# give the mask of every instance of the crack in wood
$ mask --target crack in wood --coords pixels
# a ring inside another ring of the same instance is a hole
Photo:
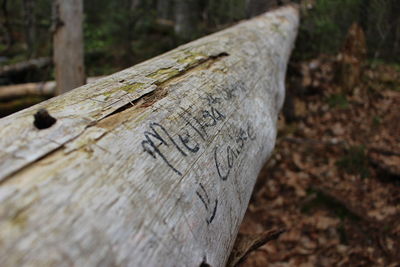
[[[165,80],[159,79],[162,81],[155,81],[154,84],[157,85],[156,89],[143,95],[136,99],[130,101],[126,104],[120,107],[103,118],[100,121],[107,118],[124,111],[130,108],[136,107],[137,108],[145,108],[152,105],[159,100],[167,96],[167,91],[166,89],[167,85],[173,82],[177,79],[187,74],[192,71],[196,70],[200,67],[204,66],[209,67],[219,59],[230,55],[226,52],[222,52],[216,55],[211,55],[204,59],[200,60],[194,64],[181,71]]]
[[[166,88],[170,83],[174,82],[183,77],[190,74],[192,72],[204,67],[209,68],[214,63],[220,59],[230,55],[225,51],[215,55],[211,55],[204,59],[199,61],[180,72],[178,74],[168,78],[168,79],[158,83],[154,82],[158,86],[153,90],[135,99],[120,107],[98,120],[89,122],[83,130],[79,134],[63,143],[57,143],[58,146],[39,157],[35,160],[27,163],[1,179],[0,180],[0,185],[7,181],[18,173],[43,160],[49,156],[54,154],[59,151],[64,149],[68,143],[72,143],[86,133],[88,129],[95,126],[102,126],[101,124],[105,125],[108,132],[103,133],[101,136],[94,140],[98,140],[105,136],[110,131],[124,122],[124,119],[116,118],[116,116],[126,116],[129,118],[133,115],[123,111],[130,109],[137,110],[143,108],[147,108],[168,95],[168,92]],[[77,149],[83,149],[87,144],[85,144]],[[75,149],[69,152],[69,153],[77,150]]]

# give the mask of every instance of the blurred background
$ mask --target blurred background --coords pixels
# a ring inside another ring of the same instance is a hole
[[[167,51],[181,44],[227,27],[241,20],[249,18],[292,1],[283,0],[118,0],[114,1],[100,0],[81,0],[83,4],[84,61],[87,77],[101,76],[110,74]],[[343,44],[350,26],[355,22],[363,29],[366,39],[368,59],[377,61],[396,62],[400,61],[400,33],[399,20],[400,8],[399,1],[393,0],[307,0],[303,1],[293,1],[302,4],[302,23],[292,61],[299,61],[313,58],[322,53],[327,54],[338,53]],[[52,36],[56,27],[55,15],[52,9],[52,0],[0,0],[0,79],[0,86],[14,84],[54,80],[54,72],[51,65],[52,53]],[[4,66],[12,66],[17,63],[26,63],[33,59],[42,59],[36,64],[11,71],[4,71]]]
[[[247,259],[242,259],[242,266],[398,266],[400,249],[400,0],[305,0],[301,1],[265,0],[83,0],[83,25],[84,66],[87,80],[113,73],[160,54],[189,41],[225,28],[243,20],[292,2],[300,4],[301,22],[298,37],[287,72],[287,92],[285,106],[279,120],[279,131],[276,149],[260,175],[240,232],[245,235],[264,232],[273,229],[287,230],[277,240],[249,250]],[[51,0],[0,0],[0,117],[55,96],[55,72],[53,64],[53,36],[58,24]]]
[[[240,20],[247,19],[293,1],[283,0],[118,0],[114,1],[100,0],[79,0],[84,6],[82,19],[85,73],[86,77],[96,77],[110,74],[172,49],[181,44],[230,26]],[[29,83],[41,83],[42,90],[24,90],[29,96],[24,95],[20,86],[21,93],[7,95],[11,88],[0,93],[0,116],[6,115],[54,95],[53,84],[44,86],[43,82],[55,80],[55,72],[52,65],[53,49],[53,35],[57,27],[57,22],[53,0],[0,0],[0,86]],[[292,61],[297,62],[317,57],[322,54],[337,54],[343,45],[350,27],[355,21],[362,29],[365,36],[368,60],[377,62],[382,61],[393,63],[400,61],[400,31],[399,22],[400,6],[397,0],[306,0],[293,2],[301,3],[302,21]]]

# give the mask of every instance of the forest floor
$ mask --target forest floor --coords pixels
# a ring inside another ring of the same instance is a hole
[[[400,67],[381,64],[370,64],[364,68],[361,82],[350,92],[345,93],[341,86],[334,84],[334,68],[327,59],[323,58],[304,63],[313,69],[306,77],[290,79],[289,73],[288,91],[299,91],[291,94],[292,111],[290,116],[281,115],[277,143],[274,153],[261,172],[240,231],[243,235],[260,233],[276,229],[286,229],[278,238],[252,251],[240,266],[399,266],[400,258]]]

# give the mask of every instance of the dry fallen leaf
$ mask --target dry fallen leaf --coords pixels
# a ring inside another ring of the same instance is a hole
[[[255,250],[264,245],[270,241],[277,239],[280,235],[286,231],[285,229],[276,229],[265,232],[256,234],[243,234],[239,233],[236,239],[235,244],[232,250],[227,266],[236,266],[245,260],[249,253]]]

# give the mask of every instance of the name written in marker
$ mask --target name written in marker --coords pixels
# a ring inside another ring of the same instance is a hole
[[[256,140],[256,136],[253,129],[252,124],[248,123],[247,129],[240,128],[237,134],[234,139],[234,145],[226,145],[225,148],[226,149],[216,146],[214,150],[214,159],[215,165],[219,178],[224,181],[227,180],[230,173],[237,159],[244,149],[245,145],[250,141]],[[222,158],[225,158],[225,162],[221,160],[219,152],[222,152]]]
[[[190,154],[195,154],[200,150],[201,146],[189,132],[190,128],[200,137],[203,142],[206,142],[210,130],[218,126],[220,122],[224,121],[226,117],[224,113],[220,111],[218,106],[224,102],[228,102],[238,97],[238,93],[246,90],[242,82],[237,82],[232,87],[216,88],[216,94],[206,93],[198,97],[203,100],[205,108],[201,109],[196,114],[192,114],[190,110],[181,108],[182,112],[177,115],[183,120],[182,132],[174,137],[169,132],[161,123],[155,122],[151,122],[149,125],[150,130],[144,132],[144,139],[141,143],[143,149],[154,159],[161,158],[167,166],[173,170],[177,174],[182,176],[182,171],[172,164],[160,147],[165,147],[167,150],[176,149],[181,156],[186,157]]]
[[[239,82],[230,88],[218,88],[215,94],[206,93],[198,97],[204,102],[204,107],[194,114],[188,109],[181,108],[182,111],[178,115],[182,124],[181,131],[177,134],[172,134],[160,123],[152,121],[149,125],[149,130],[144,132],[144,138],[141,143],[143,150],[155,159],[160,158],[165,164],[179,176],[183,176],[183,171],[179,167],[172,163],[172,159],[168,158],[168,155],[173,155],[174,162],[176,162],[177,155],[183,157],[198,153],[202,149],[204,149],[215,136],[216,130],[228,136],[225,144],[217,144],[213,150],[212,157],[215,164],[215,171],[219,178],[218,180],[223,182],[227,180],[238,159],[250,142],[256,139],[256,135],[251,122],[244,123],[245,126],[237,128],[234,126],[226,130],[221,129],[226,118],[225,112],[220,109],[224,106],[224,102],[228,102],[238,97],[238,93],[247,91],[242,82]],[[216,216],[218,208],[218,196],[214,196],[205,187],[201,182],[196,192],[196,195],[203,205],[206,213],[205,221],[208,225],[212,223]],[[171,149],[178,153],[169,153]],[[214,134],[210,134],[214,129]],[[196,139],[194,135],[198,135]]]

